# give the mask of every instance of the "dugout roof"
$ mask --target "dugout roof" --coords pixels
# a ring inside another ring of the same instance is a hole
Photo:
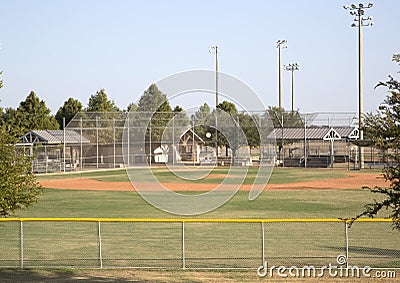
[[[352,140],[358,138],[358,129],[354,127],[317,127],[313,128],[276,128],[269,134],[268,139],[275,137],[278,140],[282,139],[287,140],[304,140],[305,138],[308,140],[330,140],[331,137],[335,140],[346,140],[344,139]]]
[[[64,130],[31,130],[23,136],[20,140],[20,144],[64,144]],[[65,129],[65,143],[68,144],[90,143],[90,141],[84,137],[77,132],[73,130],[69,130]]]

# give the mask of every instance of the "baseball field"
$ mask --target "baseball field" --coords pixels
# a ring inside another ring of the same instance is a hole
[[[188,282],[263,282],[271,280],[285,280],[281,278],[258,278],[256,271],[260,260],[252,257],[260,247],[260,233],[258,223],[230,223],[222,225],[214,223],[194,223],[187,226],[188,256],[188,270],[179,270],[180,263],[181,230],[180,223],[141,223],[131,226],[118,223],[102,223],[103,250],[111,258],[121,257],[120,261],[108,262],[113,266],[129,264],[126,259],[133,254],[140,258],[148,260],[162,258],[173,270],[123,269],[37,269],[50,257],[62,264],[62,258],[66,256],[78,259],[82,252],[82,246],[77,243],[83,240],[96,247],[96,223],[78,223],[70,226],[63,223],[26,224],[25,229],[32,234],[25,240],[25,246],[30,253],[33,267],[27,270],[5,269],[0,271],[0,278],[6,283],[21,277],[26,282],[36,282],[38,278],[45,282],[71,282],[85,279],[100,282],[116,279],[120,282]],[[361,186],[387,186],[379,171],[372,170],[358,171],[349,171],[338,169],[304,169],[274,168],[269,184],[255,201],[248,201],[248,191],[256,173],[256,169],[250,168],[245,180],[237,194],[229,201],[218,209],[202,215],[182,218],[190,219],[293,219],[350,218],[363,211],[364,205],[379,197],[363,190]],[[38,180],[44,188],[44,192],[38,203],[26,210],[18,212],[16,217],[42,218],[55,217],[61,218],[174,219],[179,217],[155,208],[142,199],[130,182],[124,169],[59,174],[39,175]],[[271,224],[266,229],[266,254],[277,260],[283,259],[291,263],[305,259],[316,263],[320,260],[334,259],[336,255],[343,252],[343,223],[284,223],[280,225]],[[353,227],[353,252],[360,256],[357,263],[368,264],[374,260],[374,251],[390,258],[375,262],[378,266],[388,264],[399,266],[398,235],[391,230],[390,223],[370,223],[367,229]],[[163,167],[152,168],[157,179],[170,189],[185,194],[196,194],[211,190],[225,178],[228,168],[215,168],[207,177],[194,182],[180,179]],[[242,264],[255,268],[248,270],[201,270],[203,256],[211,261],[214,266],[223,268]],[[88,251],[77,265],[83,267],[97,256]],[[302,242],[303,256],[295,243]],[[364,280],[352,278],[345,282],[362,282]],[[324,278],[330,282],[343,282],[334,278]],[[47,240],[41,245],[46,245],[45,250],[40,245],[44,235]],[[326,254],[326,259],[317,259],[321,253]],[[388,231],[387,236],[382,237],[382,231]],[[302,282],[306,279],[296,279],[295,282]],[[377,243],[372,238],[381,238]],[[130,247],[135,240],[134,248]],[[313,282],[311,278],[305,282]]]

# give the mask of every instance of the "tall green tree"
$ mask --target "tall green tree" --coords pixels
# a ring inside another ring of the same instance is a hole
[[[160,108],[163,108],[163,110],[168,110],[172,111],[172,110],[167,99],[166,95],[159,90],[156,84],[151,84],[149,87],[143,94],[139,100],[138,105],[138,111],[147,111],[149,112],[160,111]]]
[[[247,145],[251,147],[249,148],[254,148],[259,147],[261,143],[260,138],[261,133],[259,131],[263,130],[262,129],[257,127],[256,121],[260,120],[258,116],[254,114],[255,115],[251,115],[247,113],[239,113],[238,116],[239,124],[245,135],[247,140]],[[258,126],[261,127],[261,125]]]
[[[365,206],[365,211],[353,218],[353,220],[362,216],[374,217],[383,209],[389,211],[389,216],[393,221],[394,228],[400,230],[400,82],[389,76],[389,80],[385,82],[381,82],[376,86],[385,86],[388,90],[388,94],[383,104],[381,104],[375,114],[369,113],[365,115],[363,129],[376,147],[387,152],[392,162],[382,170],[385,180],[389,183],[389,187],[373,187],[375,188],[364,187],[372,192],[383,196],[383,200],[371,202]],[[398,60],[394,55],[393,61]]]
[[[121,110],[115,105],[114,101],[109,99],[104,89],[102,89],[93,94],[89,99],[88,106],[86,109],[87,112],[118,112]]]
[[[65,118],[65,124],[67,125],[75,115],[83,110],[83,106],[81,102],[78,100],[71,97],[68,100],[64,102],[63,106],[59,108],[55,116],[55,118],[57,121],[61,129],[63,129],[63,118]]]
[[[9,131],[12,136],[17,137],[21,136],[30,130],[48,130],[59,129],[59,126],[55,118],[50,114],[51,110],[47,107],[45,102],[38,97],[32,90],[23,102],[21,102],[16,110],[10,108],[6,110],[3,122],[5,126]]]
[[[40,185],[36,181],[35,176],[31,173],[32,162],[32,158],[25,154],[23,150],[15,147],[15,143],[16,139],[11,136],[9,131],[2,125],[0,128],[0,216],[6,217],[14,214],[16,210],[26,208],[36,202],[42,192]],[[2,86],[2,81],[0,81],[0,90]]]
[[[13,215],[18,209],[25,209],[37,201],[42,193],[41,186],[37,183],[35,175],[31,172],[32,164],[32,158],[24,152],[23,148],[17,148],[15,145],[15,140],[4,128],[0,128],[0,216],[6,217]]]
[[[147,117],[143,120],[150,119],[150,121],[142,121],[147,124],[141,126],[146,128],[145,138],[146,140],[146,150],[147,154],[154,151],[154,149],[160,146],[165,130],[167,126],[171,121],[174,115],[166,95],[159,90],[156,84],[151,84],[148,88],[139,99],[137,112],[144,117]],[[150,136],[151,138],[151,150],[150,147]],[[140,112],[147,112],[141,114]],[[142,117],[137,117],[140,119]]]
[[[212,137],[214,134],[215,130],[214,130],[209,126],[208,125],[208,120],[210,119],[211,111],[209,106],[206,102],[203,105],[199,107],[199,108],[191,117],[191,122],[194,123],[195,127],[194,129],[197,135],[198,135],[205,141],[205,145],[210,146],[214,146],[215,144],[215,138],[211,139],[205,135],[208,133],[212,133]]]
[[[233,157],[235,155],[236,150],[239,146],[239,140],[236,138],[231,138],[228,140],[224,134],[218,131],[218,145],[225,146],[226,149],[231,148]],[[226,135],[234,137],[238,137],[233,133],[236,133],[238,129],[235,127],[233,128],[231,127],[232,121],[225,121],[228,117],[225,115],[218,115],[217,113],[218,119],[217,124],[219,128],[223,128]],[[217,109],[225,112],[231,115],[236,125],[237,121],[238,112],[236,106],[232,103],[227,101],[223,101],[217,105]],[[226,156],[228,152],[226,150]]]

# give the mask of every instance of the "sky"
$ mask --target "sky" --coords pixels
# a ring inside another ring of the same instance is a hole
[[[302,112],[358,112],[358,29],[349,27],[354,19],[342,6],[353,2],[329,0],[236,1],[232,0],[211,1],[157,0],[140,1],[62,0],[54,1],[0,0],[0,69],[3,73],[4,88],[0,90],[0,107],[16,107],[33,90],[54,113],[70,97],[78,98],[86,107],[90,96],[100,89],[104,89],[110,98],[123,110],[131,102],[136,102],[149,85],[175,73],[191,70],[215,70],[215,56],[209,53],[209,45],[219,45],[219,71],[232,75],[245,83],[257,93],[265,106],[278,106],[278,51],[276,47],[277,39],[287,39],[289,48],[282,50],[282,64],[298,63],[301,69],[295,72],[295,107]],[[364,111],[374,111],[386,96],[387,90],[383,88],[373,89],[378,82],[387,79],[389,74],[399,79],[400,66],[391,61],[393,53],[400,53],[400,0],[381,0],[375,2],[373,8],[366,10],[366,16],[374,16],[374,26],[363,28],[363,65]],[[291,73],[283,70],[282,83],[283,105],[288,110],[291,106]],[[179,101],[183,108],[204,102],[213,105],[214,98],[198,96]]]

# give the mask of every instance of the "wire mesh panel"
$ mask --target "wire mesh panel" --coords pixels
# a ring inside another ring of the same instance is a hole
[[[400,238],[399,231],[393,229],[389,222],[383,223],[368,223],[356,222],[349,229],[349,264],[360,266],[383,267],[387,268],[400,267]]]
[[[185,267],[190,268],[257,268],[262,263],[261,223],[185,223]]]
[[[345,232],[344,223],[336,222],[332,223],[326,222],[310,222],[306,223],[302,222],[281,222],[277,223],[265,223],[265,257],[269,265],[280,266],[298,266],[311,265],[316,267],[325,266],[329,264],[336,264],[337,255],[345,255],[346,251]]]
[[[14,221],[1,223],[0,224],[0,267],[18,267],[22,265],[20,260],[21,256],[21,252],[20,245],[21,247],[20,234],[20,222]]]
[[[99,267],[99,257],[97,231],[96,223],[84,222],[24,222],[23,227],[24,235],[23,239],[24,255],[24,267],[46,266],[49,267]]]
[[[210,220],[202,219],[198,221],[182,219],[178,220],[165,219],[161,220],[136,220],[72,219],[14,220],[6,219],[0,223],[0,267],[78,267],[115,268],[126,267],[169,268],[173,269],[188,268],[210,268],[215,269],[250,268],[255,269],[266,263],[270,266],[325,267],[330,265],[345,267],[346,263],[350,266],[381,268],[400,268],[400,238],[397,231],[392,229],[388,221],[375,222],[357,221],[348,229],[345,222],[335,220],[319,221],[307,220],[291,221],[279,220],[260,222],[237,220]],[[339,255],[343,261],[338,261]]]
[[[178,268],[182,266],[182,246],[181,223],[152,223],[131,222],[127,223],[102,223],[101,228],[102,247],[103,267],[141,267],[164,268]]]

